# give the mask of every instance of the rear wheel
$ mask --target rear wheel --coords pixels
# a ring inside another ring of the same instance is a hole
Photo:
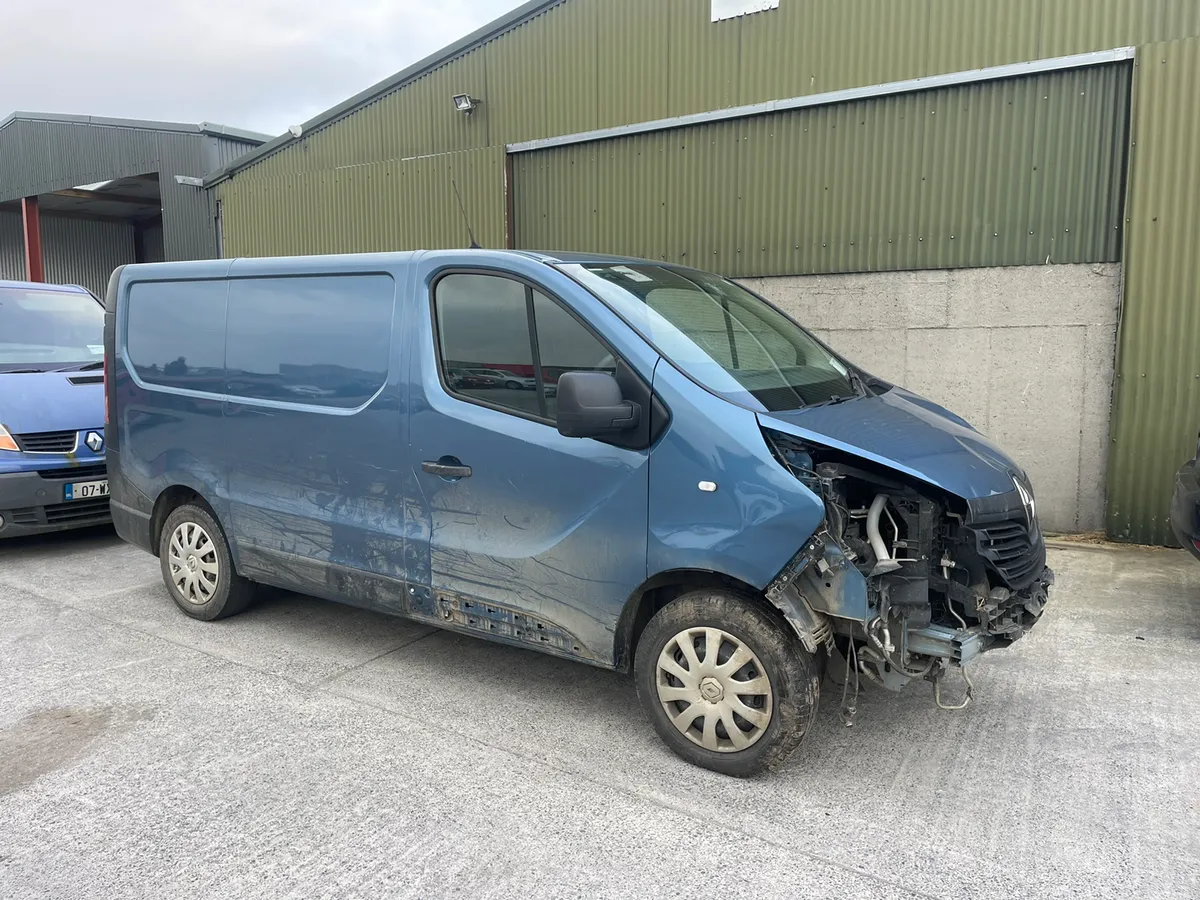
[[[705,590],[683,595],[658,612],[644,630],[636,650],[635,675],[638,693],[662,739],[681,757],[694,764],[733,776],[746,777],[781,764],[799,745],[818,711],[819,666],[782,622],[759,604],[730,592]]]
[[[200,505],[188,504],[175,509],[167,518],[160,537],[159,556],[164,581],[172,598],[182,611],[193,618],[209,621],[233,615],[244,610],[254,597],[255,584],[235,573],[227,543],[222,530],[212,515]]]

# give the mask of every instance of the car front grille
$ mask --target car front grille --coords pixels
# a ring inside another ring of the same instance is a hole
[[[63,525],[98,523],[107,521],[110,516],[109,497],[103,497],[88,500],[54,504],[43,507],[32,507],[12,510],[9,516],[12,523],[19,526]]]
[[[106,478],[107,472],[106,465],[102,463],[93,465],[70,467],[63,467],[38,471],[39,476],[46,480],[59,481],[85,481],[102,479]]]
[[[69,453],[76,448],[77,432],[73,431],[56,431],[52,432],[17,434],[13,435],[19,447],[25,452],[38,453]]]
[[[38,514],[38,508],[23,508],[11,511],[11,520],[15,525],[28,526],[34,526],[40,524]]]
[[[50,505],[44,508],[47,524],[64,524],[109,516],[109,501],[107,497]]]
[[[1013,590],[1020,590],[1028,586],[1042,571],[1045,565],[1045,547],[1040,533],[1035,528],[1032,532],[1023,520],[1023,513],[1021,519],[1012,518],[986,524],[975,524],[970,527],[976,538],[978,552]]]

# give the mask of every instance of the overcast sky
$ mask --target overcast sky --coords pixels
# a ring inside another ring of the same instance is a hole
[[[0,118],[16,110],[194,122],[209,121],[276,134],[315,115],[520,5],[521,0],[16,0],[4,2],[0,35]]]

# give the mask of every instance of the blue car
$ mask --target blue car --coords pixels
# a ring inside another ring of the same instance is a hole
[[[115,271],[106,300],[105,343],[110,365],[108,461],[118,535],[158,556],[168,593],[184,614],[206,621],[245,610],[259,584],[272,585],[632,674],[649,718],[670,749],[692,763],[739,777],[775,766],[796,749],[814,719],[826,660],[839,659],[850,691],[867,681],[894,691],[927,680],[939,705],[962,707],[941,696],[944,675],[1023,636],[1042,615],[1051,582],[1032,486],[1021,467],[954,413],[852,365],[762,298],[723,278],[672,264],[585,255],[472,250],[135,265]],[[455,374],[485,368],[534,373],[532,391],[498,391]]]
[[[105,455],[103,348],[103,306],[93,295],[81,287],[0,281],[0,539],[106,523],[110,521]]]

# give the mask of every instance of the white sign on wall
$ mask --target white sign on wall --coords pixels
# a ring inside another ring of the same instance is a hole
[[[780,0],[712,0],[712,21],[715,22],[740,16],[778,8]]]

